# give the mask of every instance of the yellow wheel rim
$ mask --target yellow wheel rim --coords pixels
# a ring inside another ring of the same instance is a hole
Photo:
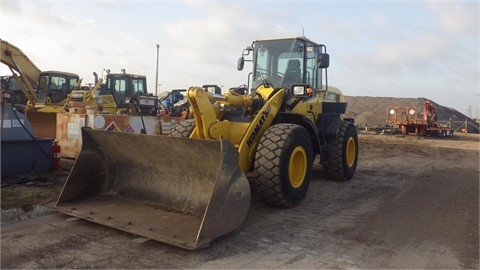
[[[346,148],[346,162],[348,167],[352,167],[354,165],[356,152],[356,148],[355,141],[353,137],[349,137]]]
[[[303,183],[307,170],[308,160],[306,152],[303,147],[297,146],[293,151],[289,163],[289,180],[292,187],[296,188],[300,187]]]

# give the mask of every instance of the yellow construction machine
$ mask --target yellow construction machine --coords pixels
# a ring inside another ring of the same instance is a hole
[[[157,97],[152,95],[147,92],[146,76],[127,73],[122,68],[121,73],[110,73],[109,69],[105,78],[105,83],[103,83],[103,78],[98,78],[98,76],[94,71],[95,83],[94,87],[83,87],[79,89],[73,89],[68,101],[66,108],[68,111],[73,110],[78,112],[85,113],[87,107],[90,107],[97,112],[111,114],[123,114],[134,115],[155,116],[158,114],[159,102]]]
[[[32,125],[37,136],[53,138],[57,137],[58,113],[70,112],[77,114],[86,114],[88,108],[97,112],[109,114],[148,115],[157,115],[159,104],[158,99],[147,93],[146,82],[146,77],[141,75],[128,74],[123,69],[121,73],[107,73],[105,85],[94,72],[95,85],[91,87],[81,85],[82,81],[77,74],[60,71],[41,71],[19,48],[8,42],[0,39],[1,62],[9,68],[13,75],[2,78],[2,86],[12,91],[16,90],[15,100],[25,100],[25,113]],[[20,97],[18,92],[23,93]]]
[[[79,86],[81,81],[77,74],[60,71],[41,71],[20,49],[6,41],[0,39],[1,56],[0,61],[4,64],[11,70],[13,77],[27,99],[27,106],[31,109],[43,112],[59,112],[64,111],[63,107],[72,89]]]
[[[56,121],[56,113],[64,111],[64,106],[72,89],[80,86],[81,81],[77,74],[60,71],[41,71],[19,48],[8,42],[0,39],[0,52],[1,54],[0,61],[8,67],[12,73],[12,77],[20,88],[26,99],[26,115],[31,123],[36,134],[41,137],[55,137]]]
[[[149,136],[138,134],[115,133],[86,129],[82,130],[83,143],[82,148],[55,206],[58,211],[118,229],[187,249],[196,249],[208,246],[212,240],[237,228],[244,222],[250,207],[251,187],[262,196],[266,203],[281,207],[292,207],[300,203],[305,196],[309,187],[314,160],[317,154],[327,177],[337,180],[350,180],[355,174],[358,156],[358,143],[357,132],[352,119],[342,119],[347,106],[339,89],[328,87],[326,72],[330,60],[325,46],[303,37],[281,39],[257,40],[245,49],[238,63],[238,69],[242,71],[245,61],[253,62],[253,71],[249,76],[249,86],[230,89],[227,93],[219,95],[200,87],[189,87],[186,93],[193,117],[182,122],[173,129],[170,136]]]
[[[122,113],[130,115],[158,116],[159,98],[148,93],[147,88],[146,76],[128,73],[123,68],[120,73],[108,73],[106,77],[106,83],[100,92],[100,95],[111,95],[115,101],[118,110]]]

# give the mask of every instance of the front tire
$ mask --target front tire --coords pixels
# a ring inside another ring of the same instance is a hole
[[[175,137],[189,137],[190,135],[193,131],[196,125],[194,119],[187,119],[176,125],[172,129],[170,132],[170,136]]]
[[[306,129],[301,126],[292,124],[278,124],[268,128],[261,139],[259,143],[255,157],[254,168],[256,177],[254,183],[256,190],[263,198],[265,202],[271,205],[288,208],[294,206],[303,200],[308,189],[312,172],[313,158],[313,149],[311,139]]]
[[[356,129],[353,123],[348,121],[341,121],[337,136],[336,138],[328,141],[327,144],[327,153],[326,160],[323,165],[324,170],[328,178],[335,180],[340,180],[344,181],[352,179],[356,170],[358,158],[358,137]]]

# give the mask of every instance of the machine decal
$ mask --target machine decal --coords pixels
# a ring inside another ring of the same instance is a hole
[[[261,117],[258,123],[255,127],[252,133],[247,141],[247,145],[250,147],[252,146],[250,145],[254,142],[255,138],[258,134],[264,124],[266,119],[269,115],[271,110],[271,106],[269,105],[262,113]]]
[[[100,129],[104,127],[106,122],[104,117],[102,116],[95,116],[94,121],[94,125],[95,129]]]
[[[107,127],[105,130],[108,131],[117,132],[121,132],[121,129],[115,124],[116,123],[112,121]]]
[[[124,129],[123,132],[128,133],[135,133],[135,131],[130,124],[127,124]]]
[[[17,120],[13,119],[12,122],[12,127],[22,127],[22,124],[24,124],[24,120],[21,119],[21,123]]]
[[[67,138],[74,139],[80,138],[80,131],[81,131],[79,123],[78,122],[76,123],[68,123],[67,126]]]
[[[12,120],[10,119],[7,119],[3,120],[3,128],[12,128]]]

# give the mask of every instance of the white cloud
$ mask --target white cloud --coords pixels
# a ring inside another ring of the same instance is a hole
[[[381,28],[386,28],[390,26],[391,26],[391,24],[389,20],[385,15],[381,14],[371,14],[370,16],[375,25]]]
[[[428,2],[428,7],[437,17],[445,31],[457,35],[466,34],[464,33],[477,34],[478,36],[479,14],[479,5],[477,1],[473,1],[469,2]]]
[[[439,27],[431,29],[426,28],[415,32],[405,32],[415,28],[415,21],[410,27],[397,28],[393,25],[399,24],[388,23],[383,15],[372,15],[373,21],[380,27],[376,31],[385,31],[385,35],[390,36],[390,39],[380,39],[377,37],[383,33],[376,33],[372,46],[366,47],[362,53],[357,51],[349,56],[345,57],[348,66],[353,66],[355,70],[364,68],[366,66],[372,67],[378,74],[382,74],[386,76],[391,76],[397,74],[413,73],[414,74],[445,70],[444,68],[461,61],[464,64],[469,64],[469,57],[464,54],[468,54],[472,57],[478,56],[478,52],[471,51],[472,44],[462,44],[461,36],[465,37],[467,33],[472,34],[473,40],[475,36],[478,37],[479,33],[470,33],[471,26],[473,12],[469,11],[465,6],[461,6],[455,5],[454,15],[448,15],[446,5],[439,5],[428,3],[429,7],[434,7],[439,15],[439,19],[444,27]],[[371,38],[371,33],[365,30],[358,33],[365,39]],[[444,24],[445,21],[450,22],[452,18],[456,18],[462,22]],[[449,70],[445,72],[453,72]]]
[[[226,88],[247,82],[248,70],[252,67],[247,64],[241,73],[236,70],[235,63],[243,48],[256,39],[270,38],[301,35],[304,28],[305,35],[315,41],[326,44],[333,59],[328,76],[332,83],[346,88],[347,93],[351,95],[381,94],[388,95],[387,91],[412,96],[428,96],[423,93],[419,94],[404,86],[423,85],[419,89],[440,95],[438,88],[456,83],[462,88],[478,88],[479,69],[478,64],[478,3],[397,3],[398,10],[393,8],[385,9],[382,3],[370,3],[347,10],[344,4],[336,4],[305,2],[255,2],[241,3],[218,1],[211,2],[201,1],[174,2],[162,1],[89,1],[87,5],[78,2],[38,1],[13,1],[7,0],[0,3],[0,37],[18,46],[42,69],[55,69],[79,73],[86,83],[93,80],[92,71],[99,73],[105,68],[117,72],[124,68],[129,72],[146,75],[149,82],[149,91],[154,93],[156,44],[160,44],[159,81],[162,90],[212,83],[223,84]],[[404,16],[396,16],[396,12],[410,12]],[[416,15],[415,20],[408,19],[411,14]],[[0,71],[3,75],[5,69],[0,64]]]

